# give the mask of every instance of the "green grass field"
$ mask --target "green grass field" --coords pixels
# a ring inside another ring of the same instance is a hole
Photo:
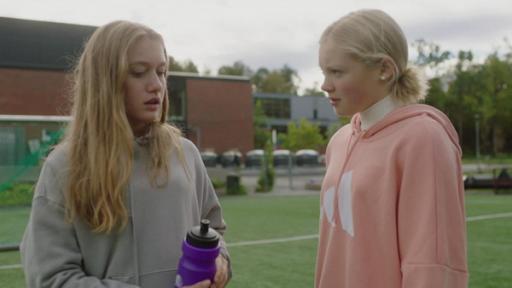
[[[319,206],[318,196],[299,196],[289,197],[265,196],[255,197],[240,196],[221,198],[226,220],[230,228],[226,237],[227,243],[317,234]],[[258,245],[234,246],[229,249],[232,257],[234,274],[230,287],[248,287],[252,288],[269,287],[313,287],[316,248],[317,240],[313,239]],[[469,248],[470,288],[494,288],[512,287],[512,217],[467,222]],[[478,194],[471,193],[466,198],[468,216],[474,216],[512,212],[512,196],[502,195],[498,196],[486,193]],[[19,242],[28,214],[28,208],[0,208],[0,243]],[[24,287],[22,269],[0,269],[0,287],[5,288]],[[0,253],[0,266],[19,264],[19,254],[15,252]]]

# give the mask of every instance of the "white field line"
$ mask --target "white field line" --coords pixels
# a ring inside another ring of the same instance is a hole
[[[467,222],[471,222],[475,221],[492,219],[503,218],[512,217],[512,213],[501,213],[497,214],[493,214],[476,216],[468,217],[466,219]]]
[[[318,234],[311,234],[309,235],[305,235],[292,237],[282,238],[277,238],[260,240],[248,241],[244,241],[232,243],[228,243],[227,246],[230,247],[248,246],[269,244],[278,243],[297,241],[314,239],[318,238]],[[465,218],[467,222],[472,222],[476,221],[492,219],[505,218],[512,217],[512,213],[501,213],[497,214],[494,214],[475,216]],[[6,265],[0,266],[0,270],[20,269],[23,266],[20,264],[15,264],[13,265]]]
[[[0,270],[7,270],[14,269],[18,269],[22,268],[22,265],[20,264],[16,264],[12,265],[6,265],[0,266]]]
[[[302,240],[314,239],[318,238],[318,234],[310,234],[312,235],[307,235],[299,236],[284,238],[277,238],[261,240],[249,241],[245,241],[232,243],[228,243],[226,247],[248,246],[255,245],[269,244],[285,242],[299,241]]]

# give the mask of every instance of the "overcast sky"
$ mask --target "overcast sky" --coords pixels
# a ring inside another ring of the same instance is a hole
[[[321,83],[322,75],[317,65],[318,47],[318,38],[326,26],[351,11],[363,8],[377,8],[386,11],[401,25],[409,42],[421,38],[437,43],[444,49],[454,52],[471,49],[477,56],[484,57],[503,44],[504,37],[512,39],[512,0],[385,0],[360,0],[356,1],[342,0],[140,0],[81,0],[0,0],[0,16],[98,26],[114,20],[124,19],[143,23],[153,28],[163,35],[169,53],[178,60],[192,59],[201,72],[209,68],[215,75],[218,67],[241,60],[255,70],[260,67],[278,68],[286,64],[297,70],[302,80],[301,87],[310,87],[315,82]]]

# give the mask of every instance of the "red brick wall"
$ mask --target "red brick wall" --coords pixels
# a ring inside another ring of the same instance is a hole
[[[253,149],[252,100],[251,87],[249,81],[238,81],[198,78],[188,78],[187,83],[187,105],[188,125],[192,130],[187,136],[197,145],[200,150],[211,148],[218,154],[231,149],[238,149],[243,153]],[[0,68],[0,114],[19,115],[69,115],[70,108],[69,93],[70,84],[67,73],[58,71]]]
[[[212,147],[217,154],[235,148],[244,153],[253,149],[253,134],[252,99],[251,84],[247,81],[239,81],[200,79],[192,79],[187,79],[187,118],[188,126],[191,130],[189,137],[201,151]]]
[[[21,115],[68,115],[70,110],[70,103],[68,99],[69,83],[67,79],[68,74],[62,71],[35,70],[21,69],[0,68],[0,114]]]

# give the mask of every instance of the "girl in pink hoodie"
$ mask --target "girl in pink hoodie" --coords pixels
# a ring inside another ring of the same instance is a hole
[[[325,77],[322,89],[328,93],[330,102],[339,116],[352,116],[351,123],[341,128],[331,139],[327,148],[326,159],[327,171],[322,185],[320,231],[315,284],[319,288],[467,288],[467,271],[464,196],[461,163],[461,153],[457,134],[449,120],[442,112],[430,106],[414,103],[424,97],[426,85],[416,70],[408,65],[408,46],[402,30],[390,16],[380,10],[361,10],[346,15],[326,28],[320,40],[319,63]]]

